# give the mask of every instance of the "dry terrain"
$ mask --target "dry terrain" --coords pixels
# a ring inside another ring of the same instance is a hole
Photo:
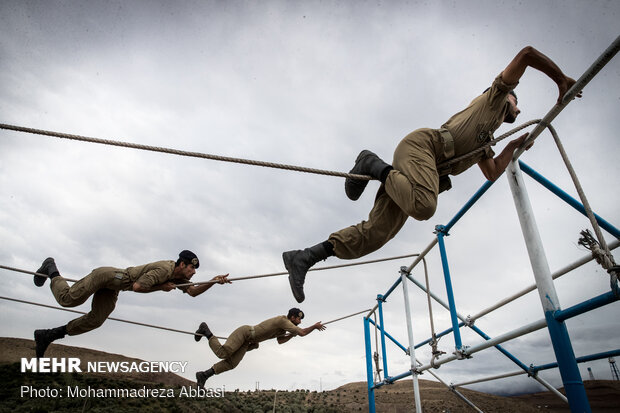
[[[120,401],[122,408],[110,405],[110,400],[106,401],[108,407],[99,407],[98,400],[82,400],[80,405],[83,411],[176,411],[233,412],[272,412],[275,390],[253,392],[227,392],[223,400],[209,400],[179,399],[163,402],[155,400],[132,400],[127,403]],[[366,382],[358,382],[344,385],[334,390],[321,392],[302,390],[277,392],[276,412],[324,412],[331,413],[368,411]],[[463,389],[458,390],[484,412],[518,413],[541,412],[570,412],[568,406],[549,392],[512,397],[504,397]],[[423,411],[429,413],[451,413],[475,411],[440,383],[420,379],[420,389]],[[383,413],[414,412],[414,400],[411,380],[404,380],[388,386],[384,386],[376,391],[376,411]],[[594,413],[620,412],[620,381],[585,381],[586,389]],[[103,387],[109,380],[121,380],[125,382],[160,384],[173,388],[194,385],[190,381],[171,373],[107,373],[94,376]],[[69,346],[52,344],[45,356],[60,358],[76,357],[81,360],[83,372],[87,362],[100,361],[142,361],[115,354]],[[0,337],[0,367],[18,364],[22,357],[32,358],[34,354],[34,344],[32,340]],[[31,401],[12,395],[19,390],[4,388],[4,396],[10,396],[11,407],[0,404],[0,412],[39,411],[72,411],[51,400],[38,400],[34,410]],[[14,367],[10,371],[14,383],[21,381],[19,369]],[[81,373],[86,377],[92,374]],[[43,374],[33,374],[38,377]],[[20,385],[12,384],[16,388]]]

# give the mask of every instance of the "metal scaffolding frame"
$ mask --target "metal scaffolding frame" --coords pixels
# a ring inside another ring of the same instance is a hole
[[[415,412],[421,412],[421,406],[418,375],[425,371],[429,372],[475,410],[481,411],[455,389],[458,386],[523,374],[528,374],[559,397],[569,403],[571,412],[591,412],[577,363],[616,356],[620,354],[620,349],[576,358],[565,322],[568,319],[619,300],[618,280],[612,276],[610,291],[563,310],[560,306],[553,280],[594,259],[592,256],[585,257],[551,275],[532,209],[522,172],[528,175],[578,211],[596,221],[600,227],[616,238],[609,246],[610,250],[620,246],[620,231],[615,227],[597,215],[588,215],[587,200],[582,204],[518,159],[527,143],[516,151],[506,173],[517,211],[536,283],[471,317],[465,317],[457,312],[452,287],[446,247],[443,239],[469,209],[480,199],[493,183],[486,181],[446,226],[436,225],[434,238],[409,267],[401,267],[399,277],[385,293],[377,296],[377,305],[363,318],[365,343],[368,390],[369,412],[375,412],[375,389],[412,375],[415,400]],[[431,370],[451,361],[468,358],[473,354],[493,346],[519,367],[518,371],[451,385],[446,384]],[[492,338],[474,325],[475,320],[536,289],[538,290],[545,318]],[[413,336],[408,289],[408,281],[412,282],[445,308],[449,310],[452,327],[416,345]],[[527,366],[500,345],[504,342],[547,327],[557,362],[536,366]],[[620,35],[575,83],[560,103],[556,104],[528,136],[528,142],[533,141],[602,68],[613,58],[620,48]],[[439,246],[448,303],[443,301],[412,277],[411,272],[435,246]],[[383,316],[383,302],[402,283],[409,345],[405,347],[386,331]],[[428,364],[422,364],[415,358],[415,349],[449,333],[453,333],[455,348],[454,354],[442,356],[434,355]],[[410,357],[410,370],[392,377],[388,373],[386,347],[386,337]],[[375,382],[373,372],[372,344],[370,338],[371,323],[380,332],[384,375],[383,381]],[[567,396],[562,394],[549,383],[538,376],[539,371],[558,367]],[[460,328],[466,326],[485,339],[483,343],[469,347],[462,344]],[[379,316],[377,322],[370,318],[377,311]]]

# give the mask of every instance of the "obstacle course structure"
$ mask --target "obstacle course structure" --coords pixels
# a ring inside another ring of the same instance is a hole
[[[418,376],[427,371],[448,387],[475,410],[481,411],[455,389],[458,386],[522,374],[528,374],[559,397],[568,402],[572,412],[591,412],[577,363],[613,357],[620,354],[620,348],[576,358],[565,321],[584,313],[617,301],[620,297],[618,278],[620,267],[616,265],[610,251],[619,245],[620,231],[592,211],[557,134],[551,125],[552,121],[562,110],[615,55],[620,48],[619,36],[579,79],[560,103],[556,104],[531,132],[523,146],[516,150],[512,161],[506,171],[536,283],[520,292],[473,316],[465,317],[457,312],[452,286],[447,251],[444,239],[457,223],[486,192],[493,183],[486,181],[446,226],[436,225],[434,238],[409,267],[401,267],[400,276],[385,293],[377,296],[377,304],[363,319],[366,354],[369,412],[375,412],[375,389],[412,375],[416,412],[422,412]],[[555,273],[551,274],[525,185],[522,172],[524,172],[578,211],[588,217],[596,235],[596,239],[587,231],[583,232],[579,243],[592,251],[592,256],[584,258]],[[580,197],[578,201],[518,159],[526,146],[536,138],[546,127],[551,132]],[[563,310],[560,306],[553,280],[595,258],[610,275],[610,291]],[[449,362],[470,358],[473,354],[493,346],[519,367],[519,371],[451,385],[447,384],[431,370]],[[544,318],[493,338],[474,325],[477,319],[534,290],[538,290],[544,313]],[[436,335],[432,323],[432,337],[417,344],[414,343],[408,287],[410,281],[427,293],[432,321],[431,298],[449,311],[452,327]],[[554,363],[529,367],[500,345],[504,342],[541,329],[548,328],[556,359]],[[402,284],[408,336],[408,346],[401,344],[387,331],[383,317],[383,305],[398,285]],[[429,290],[425,257],[437,244],[439,248],[448,302],[443,301]],[[394,376],[389,376],[386,348],[386,337],[410,357],[410,370]],[[539,371],[558,367],[567,396],[563,395],[547,382],[538,376]],[[436,346],[437,338],[453,333],[455,348],[453,353],[443,356]],[[379,357],[373,357],[370,332],[371,324],[380,332],[383,369],[379,364]],[[470,328],[484,339],[483,343],[472,346],[463,345],[460,332],[463,327]],[[434,350],[429,364],[422,364],[416,359],[415,350],[425,344],[431,344]],[[421,261],[425,265],[426,285],[412,277],[411,272]],[[608,246],[602,234],[601,227],[617,239]],[[385,378],[381,381],[376,382],[373,366],[374,360],[377,371],[382,370]]]

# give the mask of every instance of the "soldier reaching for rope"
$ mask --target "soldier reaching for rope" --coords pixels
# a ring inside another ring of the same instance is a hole
[[[196,376],[198,387],[204,387],[206,380],[212,376],[235,368],[243,358],[246,352],[258,348],[260,342],[277,337],[278,344],[284,344],[295,336],[305,336],[316,330],[322,331],[327,328],[320,321],[307,328],[298,327],[305,315],[299,308],[291,308],[286,316],[277,316],[266,320],[255,326],[244,325],[236,329],[227,339],[224,345],[220,344],[218,338],[213,335],[206,323],[201,323],[194,337],[197,342],[204,336],[208,339],[208,344],[216,356],[222,360],[207,370],[197,372]]]
[[[469,153],[484,146],[491,141],[493,133],[503,122],[513,123],[520,112],[517,106],[517,97],[513,90],[528,66],[544,73],[557,84],[559,91],[558,103],[575,82],[572,78],[565,76],[558,66],[546,56],[529,45],[522,49],[495,79],[490,87],[472,101],[468,107],[453,116],[439,129],[420,128],[406,136],[395,149],[392,165],[387,164],[372,152],[365,150],[359,154],[350,173],[368,175],[381,182],[368,220],[331,234],[328,240],[303,250],[295,250],[282,253],[284,264],[289,274],[289,280],[293,294],[299,303],[305,299],[303,287],[307,270],[319,261],[334,255],[342,259],[355,259],[376,251],[396,235],[409,216],[419,220],[429,220],[436,211],[438,194],[451,188],[449,176],[460,174],[477,163],[486,179],[494,181],[502,174],[512,158],[513,152],[525,142],[527,133],[510,142],[496,158],[490,146],[468,158],[456,162],[446,169],[439,169],[437,165]],[[369,181],[346,178],[345,193],[352,200],[358,200]]]
[[[188,284],[199,266],[199,261],[196,255],[187,249],[180,253],[177,261],[160,261],[125,269],[120,269],[109,267],[103,267],[95,269],[88,275],[76,282],[70,288],[67,282],[60,274],[53,258],[47,258],[36,273],[49,276],[34,275],[34,284],[39,287],[43,286],[47,277],[51,279],[50,287],[57,302],[64,307],[74,307],[83,303],[92,295],[92,303],[90,312],[60,327],[49,329],[35,330],[36,354],[38,358],[43,357],[46,349],[53,341],[62,338],[66,335],[79,335],[97,328],[103,324],[115,307],[119,291],[126,291],[131,290],[136,292],[145,293],[156,291],[163,291],[167,292],[177,288],[177,284]],[[211,287],[215,283],[223,284],[229,282],[226,275],[217,276],[212,279],[213,283],[207,283],[195,286],[178,286],[179,289],[193,297],[200,295]]]

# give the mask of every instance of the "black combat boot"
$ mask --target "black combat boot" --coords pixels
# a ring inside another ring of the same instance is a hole
[[[211,368],[205,371],[200,371],[196,373],[196,379],[198,388],[203,388],[205,384],[206,380],[215,374],[213,368]]]
[[[196,331],[194,337],[196,342],[200,341],[203,336],[204,336],[208,339],[210,339],[213,335],[208,326],[205,322],[202,322],[199,326],[199,327]]]
[[[36,272],[40,274],[44,274],[49,276],[50,279],[60,274],[59,273],[57,267],[53,258],[47,257],[43,262],[40,268]],[[33,280],[35,285],[39,287],[43,286],[45,282],[48,277],[38,275],[34,275],[34,279]]]
[[[64,338],[66,334],[66,326],[56,327],[58,328],[48,329],[34,330],[34,337],[36,345],[36,354],[37,358],[41,358],[44,354],[49,345],[54,341],[58,339]]]
[[[350,170],[349,174],[368,175],[384,183],[388,173],[393,168],[382,160],[375,154],[372,152],[367,150],[363,150],[356,159],[354,167]],[[346,178],[345,183],[345,191],[348,198],[355,201],[360,197],[368,183],[368,180],[361,180]]]
[[[285,252],[282,255],[285,267],[289,274],[289,282],[295,299],[300,303],[304,301],[305,297],[303,287],[307,271],[316,263],[327,258],[334,254],[326,248],[324,243],[302,250],[296,250]]]

